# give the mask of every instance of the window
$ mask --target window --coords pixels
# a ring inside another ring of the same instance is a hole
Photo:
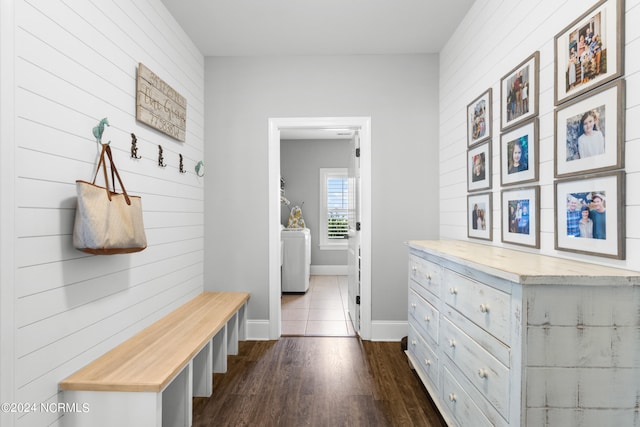
[[[348,220],[348,170],[345,168],[320,168],[320,193],[321,197],[320,204],[320,249],[327,250],[338,249],[342,250],[347,248]]]

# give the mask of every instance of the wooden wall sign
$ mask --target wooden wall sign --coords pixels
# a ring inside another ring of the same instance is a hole
[[[147,67],[140,63],[137,72],[137,86],[136,119],[180,141],[185,142],[186,124],[186,99],[161,79]]]

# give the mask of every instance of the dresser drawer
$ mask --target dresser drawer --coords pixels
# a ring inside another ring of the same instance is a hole
[[[422,338],[416,329],[410,325],[408,333],[408,350],[412,356],[413,359],[418,362],[420,368],[429,378],[437,389],[438,388],[439,366],[439,361],[436,354]]]
[[[425,260],[413,254],[409,254],[409,278],[423,288],[429,291],[439,298],[442,280],[443,270],[441,266]]]
[[[443,351],[477,389],[505,419],[509,419],[510,383],[509,369],[492,356],[489,352],[449,321],[447,318],[443,317],[441,322],[442,330],[442,343],[440,347]]]
[[[413,289],[409,289],[409,322],[415,325],[418,330],[425,333],[429,337],[437,344],[438,340],[439,311],[435,307],[419,295],[413,290]]]
[[[447,287],[443,292],[443,300],[450,306],[506,344],[510,344],[510,304],[511,296],[506,293],[446,269],[444,276],[444,281]]]
[[[481,427],[486,426],[491,427],[493,425],[476,405],[473,401],[456,380],[446,367],[443,368],[443,390],[444,402],[447,407],[460,426],[466,426]]]

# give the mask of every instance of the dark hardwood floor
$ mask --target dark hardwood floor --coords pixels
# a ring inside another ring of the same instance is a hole
[[[213,396],[209,398],[194,398],[193,426],[351,426],[428,426],[441,427],[446,425],[414,372],[410,368],[400,343],[360,341],[358,337],[283,337],[277,341],[246,341],[240,343],[239,355],[229,357],[227,373],[213,375]]]

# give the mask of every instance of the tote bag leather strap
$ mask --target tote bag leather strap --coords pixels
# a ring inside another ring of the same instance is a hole
[[[115,182],[113,178],[113,174],[115,173],[115,177],[117,177],[119,183],[123,194],[127,203],[127,205],[131,205],[131,202],[125,188],[112,157],[112,153],[109,145],[107,145],[106,150],[107,155],[109,159],[111,165],[112,177],[113,187],[115,193]]]
[[[131,202],[124,186],[121,178],[114,163],[111,150],[109,144],[102,144],[102,148],[100,157],[92,183],[95,184],[98,173],[102,166],[105,182],[105,186],[108,198],[111,202],[111,194],[106,165],[105,152],[109,159],[112,177],[111,184],[114,193],[116,192],[115,185],[115,177],[117,177],[119,183],[127,205],[131,205]]]

